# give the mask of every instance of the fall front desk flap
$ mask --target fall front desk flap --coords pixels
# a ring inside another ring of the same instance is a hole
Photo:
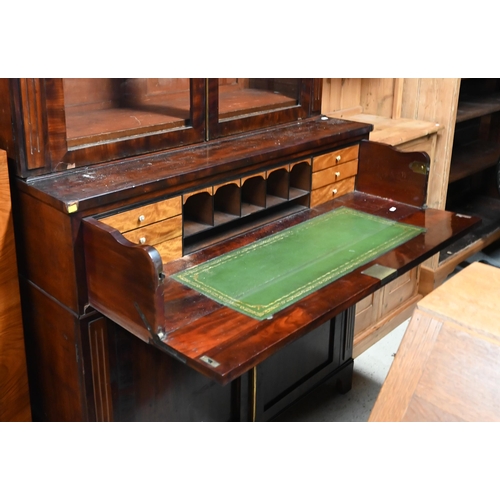
[[[214,300],[258,320],[265,319],[329,283],[339,278],[425,231],[423,228],[396,222],[345,207],[342,207],[233,251],[171,276],[176,280],[204,294]]]

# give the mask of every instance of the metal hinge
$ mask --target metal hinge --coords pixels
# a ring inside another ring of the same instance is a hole
[[[415,161],[411,163],[410,163],[409,167],[413,172],[418,174],[427,175],[430,171],[430,167],[428,163],[418,162],[419,161]]]

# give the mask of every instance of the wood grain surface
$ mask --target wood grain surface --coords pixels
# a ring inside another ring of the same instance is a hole
[[[227,308],[173,280],[170,275],[241,247],[338,207],[344,206],[400,222],[424,227],[426,231],[412,240],[379,257],[373,262],[396,270],[393,278],[404,274],[430,256],[442,246],[479,222],[475,219],[460,218],[451,213],[429,209],[425,210],[361,193],[352,193],[341,198],[279,220],[171,262],[164,262],[165,282],[157,282],[160,269],[147,254],[146,248],[126,243],[118,232],[91,218],[84,219],[84,234],[90,302],[93,307],[148,343],[151,337],[136,310],[138,305],[155,333],[163,324],[167,337],[157,346],[177,356],[193,368],[223,384],[229,383],[286,345],[327,321],[381,287],[382,281],[363,274],[363,267],[313,293],[265,321],[259,321]],[[207,364],[203,359],[206,355],[217,362],[217,366]]]
[[[498,298],[500,287],[500,269],[481,263],[473,263],[420,301],[409,325],[389,373],[370,416],[370,421],[500,421],[500,317]]]
[[[0,151],[0,421],[31,421],[31,416],[22,321],[13,228],[11,213],[11,202],[6,155],[4,151]]]

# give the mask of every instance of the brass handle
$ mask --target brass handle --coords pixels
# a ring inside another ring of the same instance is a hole
[[[145,244],[146,242],[146,237],[142,237],[139,239],[139,243],[141,244]]]

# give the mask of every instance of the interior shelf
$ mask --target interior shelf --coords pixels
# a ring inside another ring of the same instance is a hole
[[[183,231],[185,248],[200,248],[223,230],[227,238],[228,231],[237,232],[240,226],[240,233],[247,224],[244,219],[249,219],[248,224],[258,224],[257,218],[264,220],[272,219],[274,213],[282,214],[283,211],[293,213],[309,206],[310,200],[311,175],[312,175],[310,160],[304,160],[290,166],[286,165],[264,172],[260,172],[248,177],[233,181],[225,185],[215,187],[211,190],[195,193],[186,198],[183,209]]]
[[[219,111],[221,119],[226,119],[244,114],[250,114],[262,112],[268,110],[275,110],[290,107],[297,104],[297,100],[275,92],[265,90],[250,88],[243,88],[235,86],[228,86],[227,88],[223,87],[220,88],[219,103]]]
[[[495,112],[500,111],[500,93],[496,93],[482,97],[470,97],[468,96],[461,100],[458,106],[457,112],[456,123],[460,123],[469,120],[487,115]]]
[[[226,224],[234,220],[239,218],[239,216],[231,214],[225,212],[215,211],[214,214],[214,226],[216,226]]]
[[[310,191],[298,188],[292,187],[290,187],[289,195],[289,199],[292,200],[298,199],[304,196],[307,196],[310,192]]]
[[[176,91],[169,90],[168,85],[160,85],[159,89],[154,86],[154,79],[121,79],[121,85],[115,86],[108,80],[103,86],[104,90],[99,93],[89,85],[82,91],[79,85],[67,83],[72,79],[65,79],[65,119],[68,146],[74,148],[97,143],[121,140],[132,137],[158,133],[172,129],[189,127],[191,117],[191,96],[188,79],[185,79],[184,88]],[[268,88],[256,79],[242,79],[247,83],[242,85],[237,83],[219,86],[218,105],[219,119],[223,121],[239,116],[245,116],[290,108],[298,105],[300,88],[291,84],[290,88]]]
[[[185,110],[187,115],[183,117],[171,116],[145,109],[123,108],[112,108],[82,113],[66,113],[66,119],[68,136],[67,140],[69,147],[75,147],[91,143],[116,140],[133,136],[150,134],[161,131],[186,126],[189,119],[189,109]]]
[[[183,223],[183,228],[184,238],[189,237],[203,232],[213,228],[213,225],[203,224],[189,219],[185,219]]]
[[[473,142],[456,147],[453,152],[450,169],[449,183],[451,183],[481,171],[497,164],[500,158],[500,143],[488,141],[477,140]]]
[[[250,212],[238,219],[236,219],[227,224],[219,226],[205,228],[205,232],[191,232],[189,235],[185,228],[190,226],[190,222],[185,226],[184,235],[183,254],[186,255],[206,247],[224,239],[228,239],[232,237],[261,226],[273,221],[292,215],[307,209],[307,204],[289,202],[264,210],[261,209],[252,213]]]

